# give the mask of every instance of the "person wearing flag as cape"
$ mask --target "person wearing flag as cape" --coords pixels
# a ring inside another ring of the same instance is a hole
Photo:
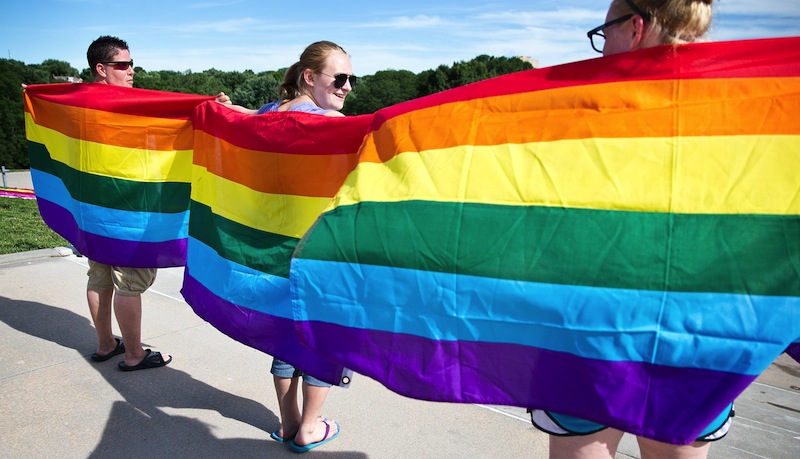
[[[706,35],[712,20],[712,0],[612,0],[607,13],[605,23],[586,33],[594,50],[606,56],[662,45],[678,45],[706,40]],[[535,409],[530,411],[533,425],[550,435],[550,457],[559,459],[574,458],[614,458],[624,432],[588,420],[553,412]],[[694,443],[687,445],[674,445],[642,437],[637,437],[642,458],[703,458],[707,456],[711,442],[723,438],[729,430],[734,412],[732,403],[699,435]]]

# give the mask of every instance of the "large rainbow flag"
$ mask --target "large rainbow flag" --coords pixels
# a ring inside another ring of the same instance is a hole
[[[185,264],[192,157],[192,128],[189,117],[197,105],[214,97],[172,93],[126,88],[102,84],[29,85],[24,92],[26,132],[28,141],[32,180],[40,212],[45,222],[84,255],[93,260],[109,264],[134,267],[157,267],[181,266]]]
[[[199,107],[194,114],[194,150],[187,262],[182,293],[195,312],[223,332],[237,340],[297,366],[316,377],[337,385],[348,386],[350,379],[350,371],[317,355],[300,344],[294,331],[293,313],[289,292],[289,269],[291,256],[298,241],[328,204],[357,163],[357,155],[371,120],[371,115],[342,118],[335,118],[296,112],[272,113],[256,116],[242,114],[214,102]]]
[[[551,410],[596,421],[628,432],[671,443],[689,443],[779,355],[800,336],[800,37],[663,47],[504,76],[377,111],[355,169],[330,206],[298,244],[290,275],[298,332],[310,348],[409,397],[438,401],[504,404]]]

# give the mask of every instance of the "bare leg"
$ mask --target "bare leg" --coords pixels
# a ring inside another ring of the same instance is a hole
[[[301,378],[282,378],[273,375],[274,384],[279,404],[281,423],[278,433],[282,438],[289,439],[295,436],[299,428],[301,421],[301,416],[297,400],[299,380]]]
[[[112,306],[113,288],[98,290],[87,287],[86,296],[92,319],[98,339],[98,345],[96,353],[100,355],[106,355],[115,350],[118,345],[112,331]]]
[[[710,446],[710,442],[695,442],[689,445],[674,445],[640,437],[637,437],[642,459],[647,459],[664,458],[668,457],[674,459],[706,459]]]
[[[300,446],[321,441],[325,438],[326,425],[322,420],[321,411],[331,387],[320,387],[310,385],[304,382],[302,386],[303,388],[303,408],[300,427],[295,438],[295,443]],[[333,436],[336,432],[336,425],[330,420],[330,430],[327,437]]]
[[[613,459],[620,441],[624,432],[611,428],[607,428],[594,434],[582,436],[570,436],[564,437],[552,435],[549,438],[549,459]]]
[[[114,310],[123,338],[125,345],[125,355],[124,364],[127,366],[134,366],[140,363],[145,358],[146,353],[141,344],[141,332],[142,310],[141,295],[127,296],[117,294],[114,298]],[[168,361],[170,356],[164,354],[163,358]]]

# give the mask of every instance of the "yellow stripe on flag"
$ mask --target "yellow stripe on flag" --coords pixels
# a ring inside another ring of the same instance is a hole
[[[209,172],[202,166],[193,165],[193,176],[191,196],[192,200],[210,207],[215,214],[246,226],[270,233],[299,238],[306,232],[332,198],[319,198],[279,194],[262,193]]]
[[[583,139],[523,144],[505,144],[490,146],[461,146],[415,153],[402,153],[382,164],[367,162],[360,163],[336,197],[335,206],[355,204],[361,201],[389,202],[420,200],[508,205],[525,205],[663,212],[710,214],[800,214],[800,196],[786,190],[800,190],[800,175],[796,172],[800,159],[800,136],[726,136],[716,137]]]
[[[192,150],[148,150],[126,147],[120,147],[72,138],[57,131],[36,124],[30,114],[26,112],[25,116],[27,135],[29,140],[45,145],[52,159],[79,171],[104,176],[143,182],[180,182],[189,183],[191,179]]]

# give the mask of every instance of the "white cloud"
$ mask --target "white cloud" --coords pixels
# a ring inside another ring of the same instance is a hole
[[[527,26],[534,26],[546,28],[555,27],[563,27],[568,24],[583,23],[601,20],[605,17],[606,9],[598,9],[570,8],[570,9],[546,11],[505,11],[494,13],[487,13],[481,14],[476,17],[476,21],[489,21],[493,22]]]
[[[446,22],[437,16],[418,15],[413,17],[405,16],[392,17],[382,21],[371,22],[360,24],[355,24],[351,27],[358,28],[384,28],[407,29],[413,29],[439,27]]]
[[[169,25],[163,26],[163,28],[179,32],[200,33],[240,33],[246,31],[250,32],[262,24],[261,21],[251,18],[239,18],[220,21],[203,22]]]
[[[237,4],[242,3],[243,0],[230,0],[226,1],[209,2],[197,3],[190,3],[186,8],[195,9],[203,9],[225,7],[229,7]]]
[[[720,14],[732,14],[754,16],[777,16],[782,18],[793,17],[800,17],[800,3],[796,0],[761,0],[757,1],[751,0],[724,0],[715,3],[716,12]]]

